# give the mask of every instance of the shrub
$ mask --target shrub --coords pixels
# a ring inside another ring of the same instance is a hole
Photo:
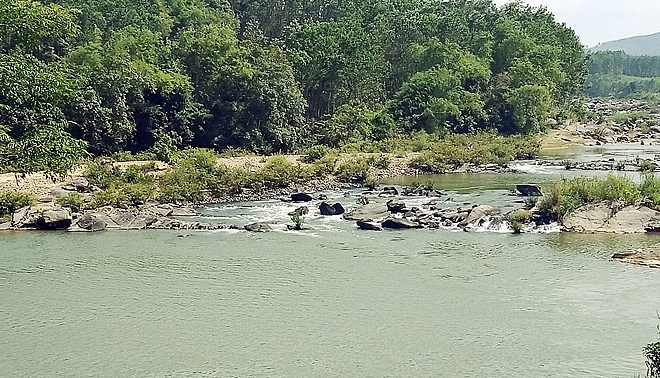
[[[32,205],[36,203],[36,199],[34,195],[27,193],[20,192],[14,191],[8,191],[0,193],[0,217],[2,217],[13,214],[17,210],[24,207]]]
[[[311,164],[321,159],[334,152],[331,148],[321,145],[316,145],[318,146],[313,146],[305,150],[302,159],[303,162]]]
[[[287,160],[285,156],[279,155],[269,159],[266,164],[258,173],[258,177],[262,185],[269,188],[280,187],[286,187],[291,184],[305,180],[308,176],[307,172],[301,167],[297,165],[293,165]]]
[[[523,226],[530,221],[531,215],[528,211],[523,209],[519,209],[508,214],[507,218],[515,234],[521,233]]]
[[[309,168],[310,174],[314,177],[323,178],[329,175],[334,173],[336,164],[338,157],[335,155],[328,155],[313,163],[313,165]]]
[[[391,159],[386,155],[385,154],[381,154],[379,155],[370,155],[367,159],[367,165],[375,167],[381,169],[387,169],[391,163]]]
[[[337,169],[336,168],[335,174],[340,181],[347,182],[363,183],[367,178],[369,166],[364,160],[352,159],[341,163]]]
[[[66,196],[58,198],[56,202],[61,206],[70,208],[74,212],[78,212],[82,211],[85,207],[85,200],[83,196],[79,193],[74,192]]]
[[[84,176],[85,176],[91,185],[95,185],[104,188],[108,187],[110,183],[113,179],[113,175],[114,175],[112,166],[107,164],[101,164],[98,162],[90,162],[87,166]]]
[[[640,172],[653,172],[658,168],[657,164],[654,163],[648,160],[644,160],[639,164],[639,168],[638,168]]]
[[[660,378],[660,342],[648,344],[643,351],[646,358],[647,373],[647,377],[652,378]]]

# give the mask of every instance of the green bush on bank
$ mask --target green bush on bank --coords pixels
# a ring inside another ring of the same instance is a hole
[[[13,214],[17,210],[24,207],[34,205],[36,202],[36,197],[32,194],[14,191],[9,191],[5,192],[0,192],[0,219],[5,220]]]
[[[644,203],[655,208],[660,208],[660,179],[650,174],[645,176],[642,182],[638,185],[628,178],[611,175],[604,179],[580,177],[568,180],[564,180],[553,185],[549,192],[539,203],[539,207],[543,210],[550,210],[561,217],[571,211],[583,205],[607,201],[613,202],[618,201],[628,204]]]

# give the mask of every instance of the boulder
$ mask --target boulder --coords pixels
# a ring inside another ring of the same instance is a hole
[[[322,215],[327,216],[340,215],[345,213],[345,209],[343,207],[340,203],[335,203],[334,205],[330,205],[325,202],[323,202],[319,205],[319,209]]]
[[[311,195],[304,193],[295,193],[291,195],[291,200],[294,202],[309,202],[313,200],[313,198]]]
[[[84,214],[78,220],[76,224],[80,228],[85,230],[92,231],[92,232],[105,230],[107,228],[107,224],[106,220],[94,214]]]
[[[419,223],[406,219],[391,218],[386,220],[381,223],[383,228],[396,229],[410,229],[419,228],[423,227]]]
[[[72,223],[72,214],[68,209],[64,208],[51,208],[43,211],[36,222],[36,226],[38,229],[49,230],[62,229],[66,229],[70,227]]]
[[[396,187],[384,187],[379,195],[380,196],[398,196],[399,194],[398,189],[397,191]]]
[[[87,192],[89,187],[89,183],[87,179],[83,177],[82,177],[72,181],[67,185],[71,187],[75,190],[79,192]]]
[[[473,208],[469,214],[464,220],[459,223],[459,226],[464,227],[471,223],[473,223],[487,216],[499,215],[502,211],[500,209],[489,205],[483,205]]]
[[[566,214],[562,220],[562,230],[567,232],[588,233],[595,233],[604,226],[606,222],[610,219],[612,212],[608,203],[602,203],[598,204],[595,204],[583,206]]]
[[[539,197],[544,196],[540,187],[535,185],[518,185],[517,184],[516,189],[523,196],[535,196]]]
[[[289,216],[293,216],[297,214],[299,216],[307,215],[309,212],[309,211],[308,207],[304,206],[300,206],[302,207],[299,207],[292,212],[288,213]]]
[[[357,221],[356,223],[359,228],[359,229],[363,230],[378,231],[382,231],[382,228],[372,223],[360,221]]]
[[[344,214],[344,219],[348,220],[359,221],[363,221],[365,222],[379,219],[383,219],[389,216],[390,214],[386,205],[381,204],[377,203],[370,203],[361,206],[355,209],[348,213]]]
[[[180,217],[190,217],[198,215],[194,208],[190,207],[184,207],[173,207],[172,212],[169,216]]]
[[[394,200],[394,199],[387,202],[387,206],[388,210],[389,211],[393,213],[400,213],[405,211],[406,206],[404,202],[397,200]]]
[[[73,190],[66,190],[61,187],[56,187],[51,190],[50,194],[52,197],[59,198],[66,197],[70,195],[70,194],[74,192]]]
[[[250,232],[267,232],[272,231],[272,228],[266,223],[261,222],[257,222],[244,226],[244,229]]]
[[[660,212],[643,206],[639,207],[635,206],[628,206],[613,215],[599,232],[615,233],[622,234],[645,233],[651,224],[660,222]]]

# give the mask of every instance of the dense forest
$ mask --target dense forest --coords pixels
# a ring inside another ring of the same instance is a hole
[[[0,0],[0,158],[21,172],[46,168],[60,170],[83,150],[95,156],[121,151],[169,151],[190,146],[221,150],[232,147],[264,154],[295,151],[317,143],[335,147],[353,140],[379,140],[414,131],[445,134],[495,129],[504,134],[539,132],[551,110],[569,106],[572,99],[582,94],[587,70],[587,57],[575,33],[542,7],[532,7],[514,2],[498,8],[489,0],[261,0],[52,0],[42,3],[26,0]]]
[[[590,55],[588,66],[589,73],[586,86],[586,95],[594,97],[609,96],[624,97],[647,96],[660,93],[660,56],[636,56],[628,55],[622,51],[600,51]]]

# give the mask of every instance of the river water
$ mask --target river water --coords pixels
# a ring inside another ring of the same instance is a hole
[[[502,232],[464,232],[450,229],[379,232],[358,231],[353,224],[336,217],[323,218],[313,211],[306,219],[307,231],[286,232],[287,214],[295,205],[274,201],[255,203],[215,205],[200,209],[204,220],[219,224],[244,224],[258,220],[275,222],[275,232],[260,234],[232,231],[194,232],[183,234],[163,231],[80,233],[0,233],[0,376],[17,377],[634,377],[646,373],[641,348],[657,339],[660,307],[660,271],[611,261],[613,252],[660,244],[659,236],[570,235],[553,232],[518,235]],[[507,192],[515,183],[545,183],[580,173],[521,165],[524,174],[439,176],[430,178],[448,194],[436,200],[454,207],[466,203],[489,203],[511,210],[520,204]],[[341,193],[327,193],[348,208],[356,206],[357,191],[346,197]],[[429,199],[405,199],[412,207]],[[392,180],[402,184],[411,179]]]

